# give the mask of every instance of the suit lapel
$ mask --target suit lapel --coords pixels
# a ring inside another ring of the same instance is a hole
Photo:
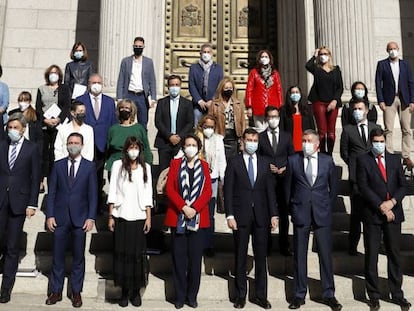
[[[254,188],[251,185],[249,176],[248,175],[248,168],[246,166],[243,155],[239,155],[241,156],[238,156],[239,166],[241,171],[243,172],[244,178],[250,186],[250,187]]]

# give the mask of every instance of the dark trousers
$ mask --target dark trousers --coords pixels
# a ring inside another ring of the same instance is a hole
[[[378,257],[381,241],[381,236],[382,234],[388,262],[387,267],[389,288],[393,299],[403,298],[402,283],[402,271],[400,261],[400,248],[401,224],[399,223],[370,224],[364,223],[365,262],[365,275],[367,292],[370,299],[380,299],[380,293],[378,285]]]
[[[81,227],[73,227],[70,223],[59,226],[59,222],[54,234],[53,266],[50,278],[50,290],[54,293],[61,293],[63,288],[65,273],[65,258],[68,240],[70,237],[72,242],[72,264],[70,280],[71,280],[71,288],[73,293],[79,293],[82,291],[85,271],[85,259],[84,254],[85,250],[86,234]]]
[[[132,92],[128,91],[126,96],[124,98],[132,100],[135,104],[137,108],[137,117],[138,123],[142,125],[145,129],[147,129],[148,117],[148,103],[147,99],[143,93],[139,95],[137,95]]]
[[[357,246],[359,242],[361,234],[362,212],[364,208],[364,200],[359,193],[351,193],[350,201],[351,205],[350,223],[349,234],[349,251],[357,251]],[[352,182],[351,184],[351,190],[352,188]]]
[[[25,219],[25,214],[21,215],[15,215],[11,212],[8,194],[0,207],[0,237],[1,247],[0,252],[4,257],[3,274],[1,288],[2,291],[10,292],[13,287],[18,266],[18,262],[19,256],[21,235],[23,231],[23,227]]]
[[[57,134],[57,130],[55,129],[48,128],[43,130],[43,141],[42,162],[42,177],[48,177],[52,167],[54,163],[54,145],[56,138]]]
[[[235,245],[236,286],[237,298],[245,299],[247,294],[247,285],[246,266],[249,240],[250,234],[252,237],[252,241],[255,265],[255,282],[256,298],[267,299],[267,265],[266,260],[268,241],[268,237],[269,227],[257,227],[253,219],[248,225],[238,225],[238,230],[234,230],[233,233]]]
[[[330,298],[334,296],[334,283],[332,263],[331,255],[332,249],[332,237],[331,226],[326,226],[322,227],[307,225],[299,226],[294,224],[294,283],[295,297],[302,299],[305,298],[307,290],[307,256],[310,231],[313,230],[316,239],[319,261],[319,265],[322,290],[322,298]]]
[[[320,151],[323,153],[327,153],[331,155],[333,151],[335,140],[335,129],[336,121],[338,114],[338,107],[328,112],[327,107],[329,103],[319,102],[313,102],[313,111],[315,118],[318,130],[320,141]]]
[[[175,228],[172,228],[172,248],[173,270],[173,279],[175,291],[175,303],[184,303],[185,301],[196,302],[200,285],[202,256],[204,245],[204,234],[205,229],[200,229],[196,232],[186,231],[186,234],[177,234]]]
[[[104,176],[103,178],[104,172],[104,168],[105,164],[106,156],[105,152],[101,152],[95,145],[94,161],[96,166],[97,179],[98,183],[98,210],[102,208],[104,203],[103,201],[102,194],[102,190],[104,186]]]
[[[160,148],[158,149],[159,161],[159,168],[160,172],[166,168],[168,168],[170,164],[171,161],[177,153],[178,152],[180,147],[178,145],[176,146],[167,146],[164,148]]]

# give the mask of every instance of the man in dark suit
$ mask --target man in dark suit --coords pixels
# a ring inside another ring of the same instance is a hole
[[[371,144],[368,138],[368,136],[372,129],[377,128],[377,125],[367,120],[368,108],[369,103],[362,99],[356,101],[352,107],[352,115],[356,123],[351,122],[343,128],[340,141],[340,153],[341,157],[348,166],[349,176],[349,181],[351,192],[350,196],[351,208],[350,220],[349,239],[349,247],[348,251],[351,256],[355,256],[358,254],[357,250],[357,246],[359,242],[361,233],[362,212],[364,205],[363,200],[359,192],[356,180],[356,163],[358,156],[365,154],[371,150]]]
[[[84,255],[85,249],[86,233],[93,229],[97,210],[97,185],[95,164],[81,157],[81,151],[83,144],[83,136],[78,133],[71,133],[67,140],[67,145],[69,156],[56,162],[49,178],[46,216],[48,229],[54,233],[53,265],[50,277],[50,293],[46,301],[46,305],[52,305],[61,300],[65,273],[65,254],[69,237],[71,236],[72,246],[72,267],[70,280],[72,293],[71,299],[73,307],[82,307],[81,293],[83,286],[85,267],[85,259]]]
[[[409,169],[413,169],[413,162],[409,157],[411,149],[412,133],[410,124],[411,122],[411,114],[414,110],[414,78],[409,63],[404,60],[398,58],[399,48],[397,42],[389,42],[387,45],[387,51],[389,57],[378,62],[376,72],[376,78],[375,82],[376,86],[377,98],[380,107],[383,112],[386,137],[386,145],[389,152],[393,153],[394,149],[392,137],[393,137],[395,114],[398,113],[402,134],[402,152],[403,162]]]
[[[155,125],[158,131],[155,140],[155,147],[158,148],[160,172],[169,166],[171,159],[176,155],[179,150],[181,140],[188,134],[192,132],[194,122],[192,105],[190,100],[180,96],[181,78],[177,75],[170,75],[168,79],[169,95],[159,100],[155,114]]]
[[[133,47],[134,55],[126,57],[121,62],[119,75],[117,85],[116,95],[117,99],[129,99],[133,100],[137,107],[138,111],[137,117],[140,124],[147,128],[148,118],[148,108],[154,107],[156,100],[156,82],[154,66],[151,58],[142,55],[145,45],[145,41],[143,37],[135,37]]]
[[[4,249],[0,250],[4,259],[3,273],[0,297],[0,303],[5,303],[9,302],[11,293],[15,280],[18,264],[21,234],[22,234],[25,217],[29,218],[34,215],[37,208],[40,176],[40,160],[39,151],[36,144],[25,139],[23,135],[26,127],[26,121],[21,113],[15,113],[9,117],[7,124],[7,133],[9,138],[0,142],[0,240],[5,242]]]
[[[289,246],[288,234],[289,226],[288,208],[286,204],[284,189],[284,179],[288,156],[294,153],[291,134],[287,132],[280,130],[279,126],[280,120],[279,110],[273,106],[268,106],[265,110],[265,119],[268,124],[267,130],[260,133],[259,138],[258,154],[268,158],[270,165],[270,169],[275,179],[275,189],[279,215],[279,243],[280,253],[285,256],[292,256]],[[271,248],[271,241],[269,245]]]
[[[192,97],[194,112],[194,125],[197,126],[198,122],[202,115],[207,113],[208,109],[212,103],[214,97],[218,86],[224,75],[222,66],[212,60],[213,52],[213,46],[209,43],[204,43],[200,49],[200,58],[198,62],[191,65],[189,72],[189,91]]]
[[[338,182],[335,165],[331,156],[319,152],[319,137],[316,130],[304,130],[302,141],[302,147],[303,153],[299,153],[289,156],[286,179],[286,195],[287,201],[291,208],[292,221],[294,226],[294,298],[288,309],[297,309],[304,304],[307,290],[307,254],[310,230],[313,230],[317,245],[317,250],[320,263],[320,275],[322,287],[322,300],[335,311],[341,310],[342,306],[335,297],[335,292],[331,254],[332,248],[332,212],[336,203]]]
[[[251,234],[254,253],[255,269],[255,286],[256,296],[253,302],[266,309],[270,309],[271,305],[267,299],[267,265],[266,260],[269,228],[276,229],[278,222],[277,204],[274,189],[274,178],[269,169],[270,164],[266,158],[261,156],[256,153],[258,147],[259,135],[256,130],[249,128],[243,132],[243,139],[244,149],[243,154],[238,155],[230,160],[226,168],[224,186],[225,209],[228,227],[233,230],[235,244],[236,286],[236,298],[234,308],[244,308],[246,300],[247,290],[246,263],[249,238]]]
[[[107,141],[109,128],[118,122],[116,115],[115,102],[111,97],[107,96],[102,93],[102,77],[98,74],[92,74],[89,79],[88,84],[88,92],[76,99],[85,105],[86,111],[85,123],[91,126],[94,131],[94,142],[95,146],[94,155],[94,161],[96,166],[98,185],[98,191],[102,191],[104,184],[104,168],[106,157]],[[98,207],[102,208],[103,203],[102,196],[99,195]]]
[[[399,156],[389,153],[385,147],[385,134],[379,127],[370,132],[370,139],[372,146],[371,152],[359,157],[357,161],[357,181],[361,195],[365,200],[363,215],[365,255],[365,276],[370,308],[378,311],[380,295],[378,283],[378,257],[382,236],[388,262],[387,266],[389,287],[392,301],[401,306],[403,310],[408,310],[411,305],[404,297],[402,289],[402,273],[400,257],[401,224],[404,220],[402,201],[405,195],[405,179]]]

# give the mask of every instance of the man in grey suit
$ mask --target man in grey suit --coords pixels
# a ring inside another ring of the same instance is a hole
[[[351,192],[351,211],[349,235],[349,253],[352,257],[357,255],[357,246],[359,242],[361,233],[362,211],[364,206],[364,202],[358,189],[356,178],[356,165],[357,159],[360,155],[365,154],[371,150],[371,144],[369,140],[369,134],[371,130],[378,127],[377,125],[367,120],[368,106],[370,104],[362,99],[354,102],[352,115],[355,120],[355,124],[351,123],[345,126],[341,135],[340,146],[340,153],[341,157],[348,166],[349,174],[349,180]]]
[[[156,83],[154,67],[152,59],[142,55],[145,45],[144,37],[135,37],[133,47],[134,55],[126,57],[122,60],[118,79],[116,95],[117,99],[129,99],[133,100],[137,107],[138,111],[138,122],[146,128],[148,121],[148,109],[154,106],[156,101]]]

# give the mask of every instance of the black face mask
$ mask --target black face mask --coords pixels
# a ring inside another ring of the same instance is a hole
[[[135,56],[139,56],[142,55],[143,51],[144,48],[140,47],[135,47],[134,50],[134,54]]]
[[[119,116],[121,120],[128,120],[130,118],[131,114],[131,112],[127,110],[120,110],[119,112]]]
[[[85,120],[86,116],[84,113],[78,113],[80,114],[76,114],[75,117],[76,120],[78,124],[83,124]]]
[[[233,94],[233,90],[223,90],[222,92],[222,96],[226,98],[230,98],[232,95]]]

